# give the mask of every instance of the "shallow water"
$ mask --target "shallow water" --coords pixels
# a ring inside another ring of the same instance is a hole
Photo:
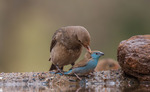
[[[104,71],[92,73],[94,74],[94,77],[86,78],[87,77],[82,77],[82,81],[79,81],[76,76],[61,76],[57,74],[52,74],[48,72],[39,72],[19,73],[0,73],[0,92],[150,92],[150,82],[142,82],[140,85],[139,83],[136,79],[124,76],[123,72],[120,70],[113,70],[109,71]]]
[[[127,85],[128,87],[124,86],[108,85],[110,86],[106,85],[100,84],[89,85],[85,84],[86,85],[81,84],[77,85],[76,84],[64,85],[41,85],[43,86],[39,85],[18,85],[20,84],[16,85],[11,85],[13,84],[9,85],[10,84],[6,85],[0,85],[0,92],[150,92],[150,85],[146,84],[140,85],[139,84],[133,85]]]

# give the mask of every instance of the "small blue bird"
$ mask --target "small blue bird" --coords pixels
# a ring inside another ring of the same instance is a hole
[[[88,74],[93,71],[94,71],[94,70],[96,67],[98,63],[98,61],[101,55],[102,56],[105,54],[103,52],[97,51],[92,51],[91,54],[91,58],[85,62],[82,63],[80,62],[79,61],[80,65],[78,63],[73,66],[72,69],[71,69],[67,72],[63,73],[65,74],[68,75],[75,74],[81,81],[81,78],[77,75],[84,75]]]

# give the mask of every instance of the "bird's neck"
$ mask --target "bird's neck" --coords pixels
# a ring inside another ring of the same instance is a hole
[[[88,66],[86,67],[90,67],[91,70],[91,67],[95,68],[97,66],[98,60],[97,58],[94,58],[88,62]]]
[[[93,58],[94,63],[97,65],[99,58]]]
[[[98,61],[100,59],[98,58],[93,58],[94,61]]]

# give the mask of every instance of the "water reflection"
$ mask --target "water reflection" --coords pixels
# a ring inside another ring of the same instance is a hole
[[[4,85],[2,86],[1,84],[0,88],[0,92],[150,92],[150,85],[137,85],[128,87],[114,86],[98,85],[85,86],[73,85],[69,84],[71,85],[57,85],[37,86],[32,85],[16,86],[15,85],[13,86],[14,85],[8,86]]]
[[[75,86],[72,85],[70,86],[65,87],[67,86],[58,86],[54,85],[56,86],[1,86],[0,88],[0,92],[13,92],[11,91],[15,92],[19,92],[17,91],[22,92],[94,92],[94,89],[86,87],[81,87],[73,85]]]

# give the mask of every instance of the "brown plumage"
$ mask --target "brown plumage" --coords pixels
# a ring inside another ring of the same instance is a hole
[[[52,40],[50,50],[50,59],[48,59],[52,61],[52,65],[50,69],[51,70],[57,69],[54,67],[57,66],[60,68],[61,68],[65,65],[71,64],[74,65],[74,63],[79,57],[82,51],[82,46],[84,46],[90,53],[91,51],[91,50],[89,46],[90,44],[90,35],[89,33],[84,27],[80,26],[66,26],[68,27],[63,27],[57,30],[54,34],[52,38]]]
[[[81,67],[86,65],[89,60],[90,58],[91,60],[91,54],[88,52],[86,52],[83,59],[78,62],[74,65],[73,66],[72,68]],[[91,51],[91,53],[92,53],[92,52]]]
[[[117,61],[116,61],[112,59],[108,59],[110,58],[106,59],[103,59],[99,61],[99,64],[98,62],[96,69],[95,67],[95,71],[99,72],[98,71],[112,70],[116,70],[120,68],[120,66]]]

